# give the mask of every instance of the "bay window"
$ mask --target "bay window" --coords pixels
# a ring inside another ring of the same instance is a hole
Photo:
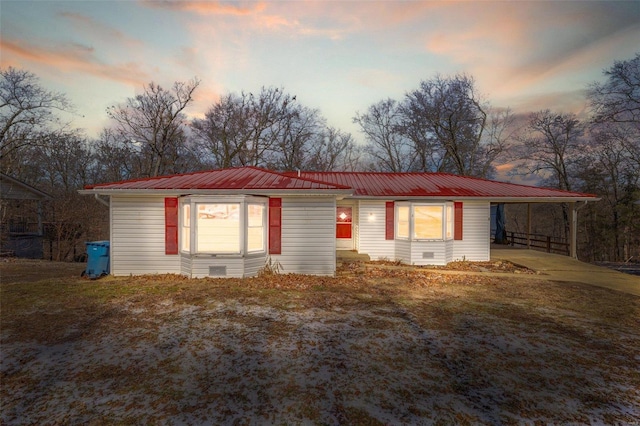
[[[453,207],[452,203],[435,204],[407,203],[397,203],[396,214],[396,235],[399,239],[422,240],[448,240],[453,238]]]
[[[245,196],[233,197],[224,197],[190,197],[182,200],[181,237],[180,247],[184,253],[222,255],[243,255],[247,253],[257,253],[265,251],[266,242],[266,212],[265,201],[256,197]]]

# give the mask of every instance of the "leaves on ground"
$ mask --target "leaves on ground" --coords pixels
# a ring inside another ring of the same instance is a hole
[[[271,274],[249,279],[189,279],[173,275],[141,276],[87,280],[62,267],[50,268],[50,278],[34,280],[34,264],[2,264],[0,392],[3,424],[110,424],[115,423],[228,424],[628,424],[640,421],[640,298],[586,285],[556,283],[520,275],[451,274],[444,270],[369,264],[343,267],[338,277]],[[19,278],[4,281],[6,275]]]

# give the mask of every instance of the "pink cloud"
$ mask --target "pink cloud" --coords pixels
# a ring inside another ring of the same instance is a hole
[[[250,3],[251,7],[245,6],[241,6],[233,4],[225,4],[215,1],[198,1],[194,2],[188,1],[146,1],[142,4],[155,8],[161,8],[191,12],[201,15],[224,15],[245,16],[254,14],[265,9],[265,3]]]
[[[58,15],[68,20],[77,28],[82,31],[87,36],[100,41],[109,40],[111,44],[115,42],[121,44],[128,48],[139,48],[143,46],[143,43],[139,40],[130,37],[115,28],[105,25],[98,21],[90,17],[77,13],[63,12]]]
[[[102,64],[95,58],[93,49],[88,47],[75,44],[68,47],[48,50],[45,48],[21,41],[11,40],[6,38],[0,39],[0,48],[3,52],[2,62],[16,63],[20,60],[42,65],[67,72],[82,72],[93,76],[136,86],[140,86],[149,80],[149,75],[140,69],[139,65],[133,62],[115,65]]]

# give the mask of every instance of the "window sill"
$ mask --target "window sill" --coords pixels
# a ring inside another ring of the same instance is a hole
[[[181,252],[180,254],[187,257],[196,258],[204,258],[227,259],[258,258],[266,256],[266,250],[261,252],[255,252],[243,254],[238,253],[228,254],[202,253],[197,253]]]

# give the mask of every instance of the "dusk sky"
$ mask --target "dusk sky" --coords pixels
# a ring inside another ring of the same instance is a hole
[[[588,83],[602,79],[602,71],[618,60],[631,59],[640,49],[640,2],[547,2],[318,1],[209,2],[131,1],[0,1],[0,66],[26,69],[37,75],[45,88],[65,93],[79,111],[73,118],[73,126],[86,129],[93,138],[108,123],[105,109],[142,91],[143,86],[153,81],[168,88],[174,81],[185,81],[197,76],[202,82],[188,115],[201,116],[224,92],[258,92],[261,86],[281,86],[305,106],[319,109],[330,125],[352,133],[359,142],[364,140],[351,118],[375,102],[391,97],[397,99],[437,73],[448,75],[463,71],[475,77],[477,87],[494,106],[511,107],[517,114],[545,108],[556,111],[581,113],[585,107],[584,91]]]

